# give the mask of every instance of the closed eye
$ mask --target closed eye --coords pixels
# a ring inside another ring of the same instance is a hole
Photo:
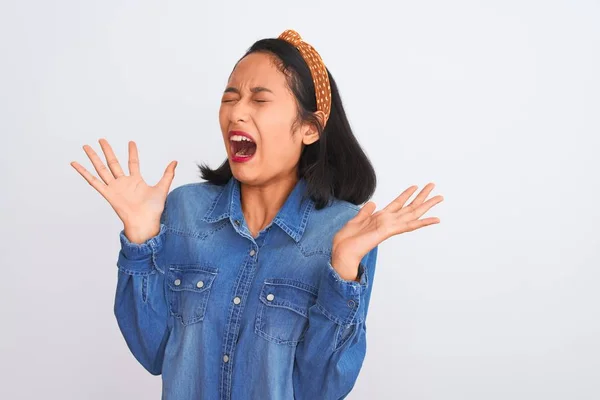
[[[260,103],[265,103],[270,101],[267,100],[254,100],[255,102]],[[229,103],[234,101],[236,100],[230,100],[232,99],[224,100],[226,99],[222,100],[222,103]]]

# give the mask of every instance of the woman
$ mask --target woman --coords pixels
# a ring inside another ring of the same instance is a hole
[[[342,399],[352,390],[366,352],[366,317],[373,284],[378,245],[388,237],[439,222],[438,218],[417,219],[443,198],[439,196],[426,200],[434,185],[429,183],[408,206],[404,205],[417,188],[413,185],[382,210],[376,212],[372,200],[359,208],[374,193],[376,182],[372,166],[352,134],[335,82],[315,50],[290,29],[277,38],[257,41],[236,64],[223,95],[219,118],[228,159],[216,170],[200,165],[203,182],[186,184],[169,192],[177,162],[171,162],[157,186],[147,186],[140,174],[136,143],[129,142],[129,176],[125,175],[107,141],[99,140],[109,168],[88,145],[83,147],[103,182],[74,162],[73,167],[108,200],[124,224],[118,261],[118,279],[114,310],[121,331],[133,355],[153,375],[163,374],[163,399]]]

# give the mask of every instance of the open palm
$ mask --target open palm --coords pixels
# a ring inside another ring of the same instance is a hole
[[[411,186],[403,192],[385,208],[374,213],[376,206],[372,201],[367,202],[359,211],[357,215],[346,223],[336,234],[334,238],[332,251],[336,259],[344,261],[339,265],[356,266],[365,255],[376,246],[391,236],[415,230],[425,226],[440,223],[439,218],[433,217],[422,219],[418,219],[432,207],[443,200],[443,196],[439,195],[425,201],[435,185],[430,182],[407,207],[403,206],[416,190],[418,186]],[[349,276],[355,276],[351,272]]]
[[[109,203],[124,224],[126,231],[135,232],[140,235],[151,237],[153,233],[157,233],[160,225],[160,217],[163,211],[167,195],[173,179],[177,162],[173,161],[168,165],[161,180],[154,186],[148,185],[143,179],[140,172],[138,152],[135,142],[129,141],[129,158],[128,163],[129,175],[125,174],[108,142],[104,139],[100,139],[99,143],[105,156],[108,168],[94,150],[88,144],[82,147],[91,161],[100,178],[97,178],[76,162],[70,163],[91,186],[95,188]]]

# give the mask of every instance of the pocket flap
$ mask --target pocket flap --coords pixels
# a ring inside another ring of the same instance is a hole
[[[289,309],[303,316],[308,318],[308,309],[315,303],[317,295],[317,289],[310,285],[300,281],[282,278],[272,278],[264,281],[260,295],[260,299],[266,306],[281,307]]]
[[[202,292],[210,288],[216,276],[218,271],[216,268],[202,265],[196,265],[186,266],[181,265],[177,266],[170,266],[167,275],[169,288],[174,291],[181,291],[185,290],[197,292]]]

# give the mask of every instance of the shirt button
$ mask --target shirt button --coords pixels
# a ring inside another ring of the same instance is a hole
[[[254,256],[256,252],[254,251],[256,250],[252,249],[249,254],[251,255],[249,256]]]
[[[233,300],[234,304],[240,304],[241,300],[239,297],[235,297]]]
[[[240,225],[240,221],[239,220],[235,220],[234,222],[238,227]]]
[[[176,279],[174,282],[175,285],[178,286],[181,284],[181,280],[180,279]]]
[[[224,355],[223,358],[223,360],[226,364],[229,360],[229,359],[228,355]]]
[[[272,294],[268,294],[266,298],[267,298],[268,301],[272,301],[274,299],[274,295]]]
[[[347,303],[350,308],[354,308],[355,306],[355,301],[353,300],[349,300],[348,303]]]
[[[197,284],[196,286],[199,288],[202,288],[204,285],[204,283],[201,279]]]

